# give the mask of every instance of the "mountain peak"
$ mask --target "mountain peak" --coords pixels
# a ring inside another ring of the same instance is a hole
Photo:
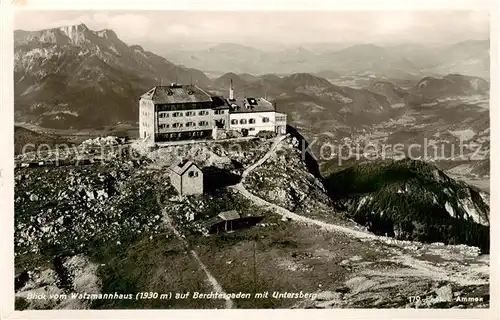
[[[310,73],[295,73],[290,75],[283,78],[283,82],[295,85],[314,85],[331,86],[332,84],[327,80],[323,78],[309,74]]]
[[[208,49],[208,51],[214,52],[219,51],[226,52],[224,51],[233,52],[260,52],[260,50],[253,47],[247,46],[241,44],[233,43],[221,43],[219,44],[214,46]]]
[[[356,53],[361,52],[370,54],[381,53],[386,53],[386,50],[382,47],[378,46],[374,44],[366,43],[368,44],[357,44],[344,49],[340,50],[341,52],[350,53]]]
[[[117,39],[118,37],[116,33],[113,30],[109,29],[105,29],[97,31],[96,32],[96,33],[99,37],[107,39]]]
[[[71,25],[59,27],[59,30],[70,39],[70,42],[77,45],[81,43],[86,38],[86,34],[91,30],[84,24],[83,23],[75,25]]]
[[[83,23],[79,23],[81,24],[68,25],[59,27],[60,30],[64,32],[64,30],[74,30],[83,32],[84,31],[89,31],[90,29]]]

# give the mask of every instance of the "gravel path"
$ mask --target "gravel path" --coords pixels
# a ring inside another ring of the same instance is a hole
[[[360,231],[337,225],[332,224],[302,216],[292,212],[284,208],[269,202],[249,192],[243,185],[245,177],[272,156],[275,152],[277,147],[286,137],[284,136],[276,139],[268,152],[261,159],[250,166],[244,171],[242,181],[236,185],[229,187],[239,192],[244,196],[259,206],[270,208],[283,217],[310,225],[314,225],[331,232],[339,232],[363,240],[379,241],[383,245],[395,245],[393,249],[396,261],[404,265],[404,268],[398,271],[402,274],[395,273],[394,277],[403,276],[405,277],[410,276],[425,277],[437,280],[446,280],[464,285],[487,284],[488,280],[485,278],[489,273],[489,262],[482,262],[478,261],[478,268],[472,268],[467,265],[451,267],[438,267],[429,262],[417,259],[408,254],[400,250],[411,243],[411,241],[402,241],[391,238]],[[373,274],[377,271],[371,271]]]

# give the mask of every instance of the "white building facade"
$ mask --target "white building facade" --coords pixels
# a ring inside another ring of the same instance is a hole
[[[169,86],[157,86],[141,96],[139,104],[139,130],[141,139],[149,139],[153,142],[184,140],[211,138],[215,127],[224,128],[228,128],[229,111],[229,107],[223,99],[214,97],[194,85],[183,85],[173,84]]]
[[[286,134],[286,115],[281,113],[277,113],[271,102],[263,98],[245,98],[237,100],[228,101],[231,108],[229,116],[229,129],[241,132],[242,134],[251,136],[263,131],[269,132],[273,132],[277,134]]]
[[[253,136],[261,132],[273,132],[279,135],[286,134],[286,114],[276,112],[272,103],[264,98],[245,98],[235,99],[231,82],[229,99],[211,95],[196,86],[173,84],[169,86],[156,86],[141,96],[139,103],[139,133],[141,139],[148,139],[153,142],[216,138],[218,130],[236,131],[245,136]]]

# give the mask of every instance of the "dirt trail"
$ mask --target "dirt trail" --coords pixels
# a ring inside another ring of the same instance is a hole
[[[311,225],[315,225],[325,229],[329,231],[336,232],[340,232],[348,234],[357,238],[366,239],[379,239],[376,235],[359,231],[345,227],[331,224],[321,221],[302,216],[292,212],[286,209],[271,203],[249,192],[241,183],[232,187],[253,202],[259,206],[270,208],[276,211],[280,215],[289,219],[305,223]]]
[[[173,222],[170,216],[168,215],[167,208],[162,205],[160,200],[160,196],[161,195],[157,194],[157,202],[162,208],[162,214],[163,220],[167,228],[172,231],[175,235],[183,244],[189,251],[191,255],[205,273],[208,281],[212,287],[215,292],[222,294],[226,294],[224,290],[220,284],[215,277],[211,274],[209,270],[206,266],[201,260],[197,254],[193,249],[189,249],[190,246],[181,234],[175,227]],[[230,309],[234,308],[234,302],[230,299],[225,299],[225,308]]]
[[[483,267],[475,269],[466,269],[459,271],[452,267],[448,269],[444,267],[437,267],[428,262],[417,259],[408,254],[404,253],[398,246],[403,248],[403,244],[408,245],[408,241],[401,241],[394,239],[352,229],[345,227],[324,222],[299,215],[284,208],[269,202],[249,192],[243,185],[245,177],[252,171],[262,164],[274,154],[276,149],[285,137],[281,137],[275,141],[270,149],[261,159],[250,166],[244,172],[242,182],[230,187],[239,192],[244,196],[259,206],[270,208],[283,217],[310,225],[318,226],[330,232],[340,232],[362,240],[367,240],[378,241],[383,245],[394,245],[393,250],[398,262],[404,265],[404,269],[398,271],[401,273],[405,273],[404,276],[419,276],[439,280],[445,280],[462,284],[462,285],[477,284],[485,284],[489,282],[483,278],[489,274],[489,263],[480,263]],[[371,271],[375,274],[377,271]]]
[[[308,224],[316,225],[331,231],[347,233],[355,237],[364,239],[377,238],[376,235],[355,230],[345,227],[331,224],[305,217],[292,212],[286,209],[271,203],[249,192],[243,185],[246,176],[270,158],[275,152],[281,142],[289,136],[285,136],[280,136],[276,137],[269,151],[260,159],[253,164],[246,168],[242,174],[242,181],[236,185],[229,187],[236,190],[259,206],[265,206],[274,209],[279,214],[290,219],[302,222]]]

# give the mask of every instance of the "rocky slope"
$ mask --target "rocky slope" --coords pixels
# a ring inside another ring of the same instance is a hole
[[[307,126],[310,122],[316,122],[327,119],[332,119],[346,123],[371,123],[393,111],[385,97],[376,93],[367,90],[336,86],[325,79],[308,73],[295,73],[282,78],[269,76],[259,76],[259,80],[247,81],[238,76],[233,81],[235,92],[235,96],[266,96],[275,103],[278,110],[287,113],[292,124],[300,123]],[[227,85],[221,88],[215,87],[218,85],[228,84],[232,74],[228,74],[216,79],[212,85],[211,89],[227,96]]]
[[[395,105],[404,106],[406,102],[406,98],[410,95],[408,92],[400,88],[392,83],[383,81],[378,81],[371,84],[369,90],[386,97],[391,105]]]
[[[448,74],[442,78],[428,77],[421,79],[412,91],[413,95],[412,100],[421,101],[425,103],[432,102],[436,99],[441,99],[460,96],[483,95],[487,96],[489,92],[489,82],[479,77],[465,76],[458,74]]]
[[[93,31],[82,24],[31,32],[19,30],[15,32],[14,65],[15,99],[15,114],[17,120],[25,120],[51,127],[93,127],[123,121],[131,121],[135,123],[137,118],[137,97],[155,84],[174,82],[207,84],[209,80],[201,71],[178,66],[138,46],[130,46],[121,41],[112,30]]]
[[[71,146],[72,144],[56,135],[50,135],[38,133],[28,129],[18,126],[14,126],[14,153],[15,155],[23,153],[30,151],[34,151],[42,145],[47,145],[51,147],[57,145],[63,145]]]
[[[398,239],[431,242],[443,242],[449,244],[467,244],[480,247],[485,252],[489,252],[489,194],[465,183],[453,180],[435,166],[419,161],[407,160],[361,163],[331,175],[327,179],[327,187],[332,197],[342,204],[354,220],[378,234],[394,237]]]
[[[134,294],[146,290],[165,292],[177,288],[193,291],[207,291],[205,274],[187,256],[188,250],[196,250],[200,258],[228,292],[248,291],[253,288],[290,291],[297,287],[316,293],[315,299],[295,300],[263,299],[259,301],[235,300],[237,307],[326,307],[334,305],[342,307],[379,306],[394,307],[413,306],[412,302],[396,297],[419,294],[433,297],[449,285],[455,294],[479,294],[484,299],[473,306],[485,306],[487,262],[478,259],[479,250],[472,247],[399,241],[395,243],[389,238],[374,239],[371,235],[359,240],[341,232],[331,232],[296,222],[284,221],[269,207],[262,207],[229,186],[241,183],[251,192],[265,200],[311,219],[352,228],[366,234],[365,227],[348,220],[349,216],[362,223],[350,210],[343,212],[339,204],[360,203],[354,194],[346,201],[339,201],[340,192],[324,182],[311,155],[302,155],[301,135],[295,134],[282,141],[263,163],[242,179],[242,173],[269,152],[273,141],[264,139],[245,141],[235,145],[229,142],[206,143],[152,150],[142,144],[101,146],[114,139],[95,139],[69,151],[101,159],[99,163],[58,167],[21,168],[15,170],[15,253],[17,306],[22,309],[59,308],[132,308],[220,307],[216,301],[180,300],[139,300],[99,298],[52,298],[40,304],[26,298],[29,293],[48,291],[54,293]],[[393,184],[378,193],[390,203],[381,202],[378,208],[384,207],[395,219],[405,214],[419,225],[420,234],[431,233],[435,225],[442,227],[451,243],[460,243],[462,234],[453,232],[460,224],[476,230],[480,239],[482,230],[470,222],[478,217],[468,216],[470,207],[479,204],[474,189],[454,181],[437,171],[437,177],[423,165],[419,171],[407,166],[400,169],[416,194],[427,197],[412,197],[413,204],[424,208],[436,196],[439,202],[437,208],[453,209],[457,220],[446,219],[443,211],[434,216],[412,213],[396,196],[401,195],[395,187],[401,180],[380,178]],[[203,169],[206,181],[206,194],[180,197],[170,183],[167,168],[181,158],[188,157]],[[239,210],[242,214],[261,215],[264,220],[254,227],[227,234],[203,236],[198,224],[224,210]],[[252,245],[254,249],[259,282],[255,283],[248,270]],[[181,234],[182,243],[165,227],[166,215]],[[432,188],[433,178],[446,185],[448,189]],[[391,280],[379,272],[391,267]],[[478,269],[468,270],[463,261],[476,265]],[[428,260],[438,256],[443,258],[439,265]],[[381,294],[386,297],[385,303],[372,298]],[[484,213],[487,207],[476,207],[477,213]],[[475,243],[476,238],[466,238],[465,243]],[[378,185],[360,180],[359,185]],[[422,237],[421,241],[433,241],[437,239]],[[447,303],[446,306],[461,305],[465,303]],[[429,302],[425,307],[436,306],[436,302]],[[454,196],[462,202],[453,203]],[[361,176],[370,178],[369,172]]]
[[[16,222],[15,245],[16,256],[31,253],[49,254],[53,252],[71,252],[77,250],[87,250],[97,243],[114,239],[118,241],[125,233],[128,237],[137,232],[155,230],[155,217],[149,214],[154,211],[154,198],[150,198],[153,186],[148,185],[144,180],[144,173],[137,170],[138,163],[131,161],[116,166],[111,165],[99,168],[99,165],[52,167],[17,169],[15,180],[15,218]],[[54,203],[58,206],[50,205]]]
[[[309,168],[300,148],[300,137],[293,137],[285,141],[267,161],[252,172],[245,180],[245,185],[249,191],[270,202],[276,204],[293,212],[309,214],[332,214],[333,203],[327,194],[318,171],[309,164]]]

